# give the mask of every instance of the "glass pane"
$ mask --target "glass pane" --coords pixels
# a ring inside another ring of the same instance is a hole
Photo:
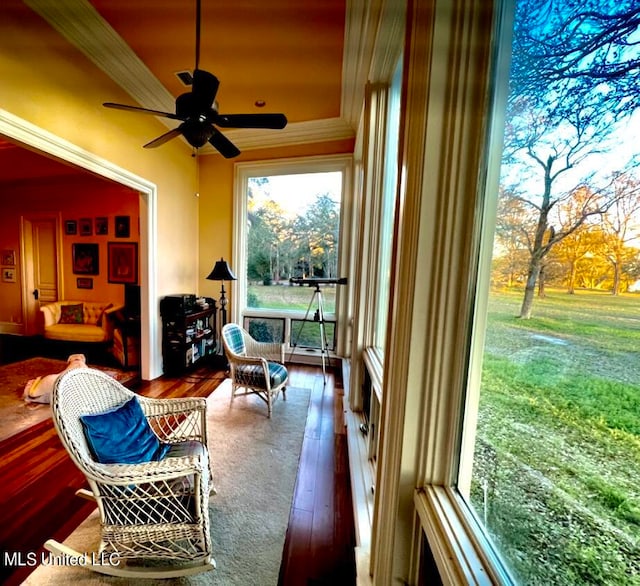
[[[389,98],[388,120],[384,167],[384,184],[380,214],[380,239],[378,261],[378,272],[379,278],[377,282],[378,292],[377,296],[374,332],[375,336],[374,345],[384,351],[387,324],[389,295],[391,282],[391,266],[392,244],[397,186],[398,143],[399,135],[401,86],[402,78],[402,62],[396,68],[390,89]]]
[[[640,276],[640,182],[635,163],[640,152],[630,121],[635,120],[638,94],[627,65],[640,59],[637,4],[600,2],[571,3],[518,0],[495,236],[471,483],[460,487],[517,582],[527,584],[640,584],[640,359],[640,300],[633,289]]]
[[[331,172],[278,175],[248,178],[247,222],[249,226],[247,244],[247,307],[287,310],[306,310],[311,294],[308,289],[291,286],[290,279],[309,278],[337,279],[341,195],[342,191],[342,171]],[[328,294],[326,311],[335,311],[335,290]]]
[[[318,296],[314,294],[314,289],[304,285],[293,284],[284,281],[277,284],[268,285],[258,284],[248,284],[248,308],[265,308],[282,310],[309,311],[311,317],[318,307]],[[328,313],[335,313],[336,290],[337,286],[333,285],[321,285],[321,292],[324,311]]]
[[[317,349],[321,349],[323,340],[319,322],[311,321],[291,320],[291,345],[295,347]],[[335,323],[331,322],[325,321],[324,326],[325,334],[326,348],[331,351],[335,350]]]
[[[284,319],[270,318],[263,318],[245,317],[244,322],[245,328],[256,341],[270,343],[284,343]]]

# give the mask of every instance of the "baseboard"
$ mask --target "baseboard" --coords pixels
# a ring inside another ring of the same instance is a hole
[[[0,322],[0,334],[24,335],[24,324],[12,322]]]

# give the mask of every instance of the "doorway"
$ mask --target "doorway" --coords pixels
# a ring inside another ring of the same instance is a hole
[[[161,338],[157,306],[156,259],[157,223],[157,188],[155,184],[86,151],[10,113],[0,109],[0,134],[22,145],[71,164],[140,192],[140,265],[139,278],[141,285],[141,320],[143,325],[141,339],[141,377],[146,380],[152,380],[162,374]]]

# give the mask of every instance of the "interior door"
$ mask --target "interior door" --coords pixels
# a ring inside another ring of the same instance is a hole
[[[41,315],[39,309],[41,304],[45,304],[57,300],[59,292],[59,269],[60,257],[59,252],[60,224],[59,217],[55,215],[48,216],[25,216],[22,223],[24,282],[23,297],[23,305],[25,329],[25,335],[34,335],[40,332]]]

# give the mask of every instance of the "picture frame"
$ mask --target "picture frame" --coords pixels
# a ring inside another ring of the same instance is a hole
[[[72,246],[72,259],[73,273],[81,275],[99,275],[99,245],[92,243],[74,243]]]
[[[95,235],[108,235],[108,217],[95,217]]]
[[[66,220],[65,223],[65,235],[76,235],[77,233],[77,221],[75,220]]]
[[[78,277],[76,281],[78,290],[79,289],[93,289],[93,278],[83,277]]]
[[[108,242],[108,283],[136,284],[138,276],[138,247],[136,242],[118,243],[120,242]]]
[[[16,258],[15,251],[7,249],[1,252],[1,260],[0,264],[10,266],[15,266],[16,262]]]
[[[93,223],[91,218],[81,218],[78,223],[79,231],[80,236],[89,236],[93,235]]]
[[[16,269],[11,267],[3,267],[2,270],[2,281],[12,283],[16,282]]]
[[[130,216],[115,216],[115,237],[120,238],[130,238]]]

